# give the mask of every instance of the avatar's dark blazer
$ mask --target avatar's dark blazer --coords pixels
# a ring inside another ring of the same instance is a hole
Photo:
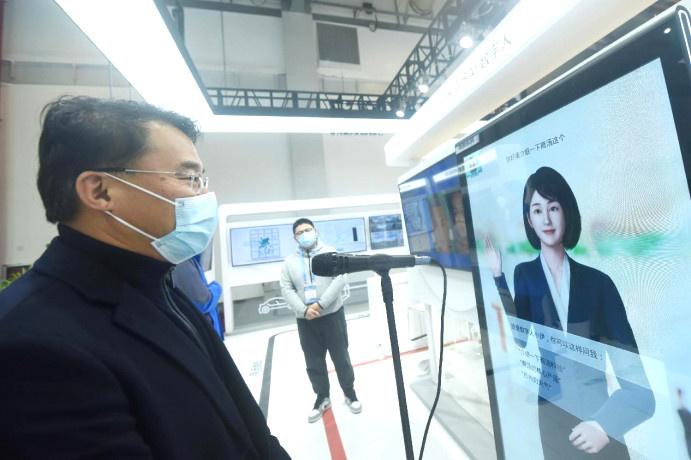
[[[655,401],[638,354],[638,348],[619,292],[610,277],[597,270],[579,263],[569,257],[570,279],[567,332],[590,340],[628,351],[624,364],[610,354],[611,362],[621,388],[608,395],[605,371],[572,360],[540,348],[543,359],[561,361],[564,365],[559,384],[549,390],[540,387],[540,397],[553,402],[582,420],[596,420],[611,437],[622,440],[623,434],[652,416],[655,410]],[[503,274],[495,280],[506,314],[527,321],[563,331],[539,257],[533,260],[516,266],[514,274],[514,297],[512,297]],[[525,340],[515,337],[517,343],[523,348],[526,344]],[[604,355],[600,364],[604,370]]]
[[[180,459],[283,459],[290,458],[267,427],[266,420],[219,337],[198,310],[176,291],[163,291],[163,280],[173,265],[106,245],[61,225],[59,235],[29,271],[0,294],[0,458],[60,459],[65,458],[131,459],[135,458]]]

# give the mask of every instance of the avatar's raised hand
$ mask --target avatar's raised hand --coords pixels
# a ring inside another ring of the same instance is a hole
[[[492,243],[491,237],[487,234],[484,239],[485,250],[487,258],[488,264],[491,270],[494,277],[500,277],[502,273],[502,264],[501,253],[495,250]]]

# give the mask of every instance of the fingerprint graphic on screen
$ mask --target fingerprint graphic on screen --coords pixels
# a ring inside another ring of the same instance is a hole
[[[260,228],[251,230],[250,231],[250,256],[252,260],[257,260],[274,259],[280,256],[280,241],[278,228]]]

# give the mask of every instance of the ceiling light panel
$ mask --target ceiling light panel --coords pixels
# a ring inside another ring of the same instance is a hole
[[[120,72],[146,101],[169,110],[173,110],[193,118],[202,118],[210,115],[211,111],[204,96],[170,34],[153,0],[55,0],[58,4]]]

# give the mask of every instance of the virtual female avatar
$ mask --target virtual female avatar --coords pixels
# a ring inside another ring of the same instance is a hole
[[[547,388],[540,385],[538,400],[538,413],[542,445],[545,458],[629,458],[626,446],[621,442],[625,433],[653,415],[655,402],[638,355],[638,348],[619,292],[609,276],[595,269],[576,262],[565,251],[577,245],[581,232],[581,215],[573,192],[563,177],[551,167],[541,167],[527,179],[523,196],[523,220],[527,238],[540,255],[532,261],[519,264],[515,269],[513,297],[509,290],[502,268],[501,254],[494,246],[490,237],[484,237],[487,259],[507,315],[628,351],[633,358],[637,384],[631,382],[631,360],[627,361],[627,380],[621,378],[623,364],[610,357],[620,388],[609,395],[605,372],[542,348],[540,352],[542,364],[559,362],[565,372]],[[516,342],[523,348],[526,344],[525,339],[516,337]]]

